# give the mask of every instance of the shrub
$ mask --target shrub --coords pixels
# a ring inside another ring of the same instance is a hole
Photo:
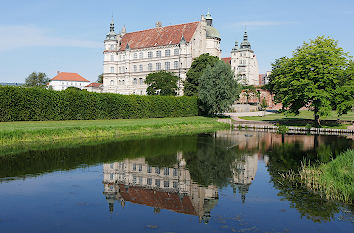
[[[197,97],[150,96],[126,95],[107,93],[95,93],[79,91],[55,91],[38,88],[6,87],[0,87],[0,121],[33,121],[56,120],[73,120],[108,119],[137,118],[149,118],[172,117],[193,116],[198,115]]]

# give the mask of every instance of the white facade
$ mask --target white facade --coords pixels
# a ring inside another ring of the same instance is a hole
[[[86,85],[87,85],[91,82],[74,81],[61,81],[53,80],[52,82],[51,80],[48,86],[52,88],[53,90],[60,91],[67,89],[69,87],[74,87],[82,89],[84,89]]]
[[[147,86],[145,83],[145,77],[150,73],[165,70],[173,73],[179,77],[178,90],[179,95],[183,95],[183,88],[182,83],[186,78],[186,74],[192,63],[193,59],[205,53],[209,53],[211,55],[220,57],[221,53],[220,46],[220,36],[216,29],[212,27],[212,19],[209,13],[206,17],[202,16],[200,21],[187,24],[161,27],[161,24],[157,24],[155,29],[151,29],[139,32],[127,33],[124,27],[119,35],[114,32],[114,25],[112,21],[110,31],[107,35],[104,43],[103,92],[126,94],[130,94],[145,95]],[[156,43],[140,45],[136,42],[138,35],[144,33],[148,36],[154,31],[158,30],[162,34],[161,39],[149,38]],[[171,35],[171,31],[179,37],[173,38],[169,41],[164,40],[163,33]],[[127,44],[122,44],[125,40],[129,40]]]
[[[239,48],[237,41],[234,47],[231,52],[231,67],[235,74],[235,76],[239,79],[242,84],[247,85],[251,85],[255,86],[259,85],[259,71],[257,58],[254,52],[251,48],[251,46],[248,40],[247,32],[245,32],[243,42],[242,41]]]

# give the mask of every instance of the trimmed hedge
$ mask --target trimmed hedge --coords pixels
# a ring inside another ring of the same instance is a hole
[[[38,88],[8,87],[0,87],[0,121],[34,121],[57,120],[79,120],[102,119],[146,118],[177,117],[198,115],[198,106],[196,97],[151,96],[125,95],[106,93],[95,93],[84,91],[55,91]]]

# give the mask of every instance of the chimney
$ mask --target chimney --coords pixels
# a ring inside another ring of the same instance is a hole
[[[57,71],[57,76],[60,72],[61,71]]]
[[[155,27],[158,28],[162,27],[162,23],[159,21],[158,21],[155,23]]]

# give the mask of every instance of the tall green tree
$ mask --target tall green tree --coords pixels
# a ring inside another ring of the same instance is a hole
[[[25,86],[30,87],[45,87],[46,85],[49,81],[49,79],[45,73],[39,72],[33,72],[26,78],[25,82]]]
[[[270,83],[277,100],[291,113],[299,114],[299,109],[303,107],[307,107],[314,112],[314,118],[316,126],[320,126],[320,116],[326,116],[332,109],[337,110],[339,115],[344,114],[349,110],[353,104],[353,98],[348,96],[354,89],[353,83],[350,79],[351,68],[348,53],[346,53],[338,45],[337,41],[323,36],[320,36],[308,43],[304,42],[302,46],[295,50],[291,58],[282,58],[276,61],[273,67]]]
[[[189,96],[197,96],[198,92],[199,80],[207,66],[209,66],[213,67],[219,59],[219,58],[215,56],[211,56],[207,53],[199,56],[200,57],[195,58],[191,65],[191,67],[188,71],[186,75],[187,75],[187,77],[184,83],[184,95]]]
[[[202,113],[208,115],[214,115],[228,111],[230,107],[239,96],[241,88],[237,81],[234,77],[234,74],[230,66],[222,61],[218,60],[214,66],[215,67],[208,66],[203,73],[199,80],[198,96],[200,101],[200,108]]]
[[[99,74],[96,82],[99,83],[103,83],[103,74],[100,74],[100,76]]]
[[[151,73],[146,76],[146,78],[145,83],[148,85],[147,92],[148,95],[158,95],[171,96],[175,96],[177,93],[177,85],[178,77],[173,74],[174,73],[163,71],[158,71],[160,72]]]

